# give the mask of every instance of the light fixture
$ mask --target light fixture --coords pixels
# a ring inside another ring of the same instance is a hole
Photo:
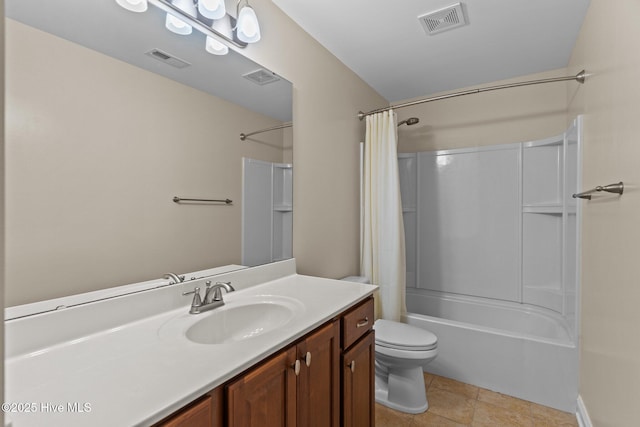
[[[227,45],[223,43],[224,38],[216,37],[207,34],[205,46],[206,51],[212,54],[217,55],[225,55],[228,53],[229,49]],[[219,20],[214,20],[211,26],[212,30],[216,33],[223,34],[227,34],[233,37],[233,30],[230,19],[217,19]]]
[[[117,4],[124,8],[133,12],[146,12],[148,5],[147,0],[116,0]]]
[[[238,39],[246,43],[254,43],[260,40],[261,37],[259,24],[255,12],[246,0],[246,4],[240,8],[240,4],[243,0],[239,0],[238,5],[239,10],[236,27],[236,34]]]
[[[166,14],[165,27],[169,30],[180,35],[188,35],[192,33],[192,26],[172,14],[168,13]],[[190,16],[197,17],[197,12],[193,0],[172,0],[172,4]]]
[[[206,43],[205,47],[206,51],[212,54],[217,55],[227,55],[229,48],[224,44],[210,36],[206,36]]]
[[[224,0],[198,0],[198,12],[203,16],[207,18],[215,20],[224,17],[226,13],[225,2]]]
[[[205,50],[213,55],[225,55],[229,49],[229,45],[233,45],[239,48],[245,48],[247,44],[259,41],[261,37],[259,24],[254,10],[249,5],[248,0],[244,0],[245,4],[241,7],[242,0],[238,0],[236,11],[237,19],[226,13],[225,0],[115,0],[121,7],[134,12],[143,12],[147,10],[149,3],[166,13],[165,27],[176,34],[189,35],[195,29],[206,36]],[[232,27],[234,21],[236,26]]]

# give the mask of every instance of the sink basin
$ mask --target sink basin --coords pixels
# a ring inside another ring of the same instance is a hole
[[[168,323],[160,335],[171,336],[182,335],[190,341],[201,344],[214,345],[229,344],[254,338],[275,330],[288,324],[302,309],[302,305],[299,301],[290,298],[269,296],[271,297],[250,297],[227,302],[223,306],[202,314],[181,316]]]

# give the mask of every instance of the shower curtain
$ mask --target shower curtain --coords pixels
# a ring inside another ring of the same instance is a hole
[[[395,113],[391,110],[366,117],[366,132],[364,154],[361,259],[361,274],[371,279],[372,283],[380,287],[375,299],[376,318],[399,321],[406,311],[405,296],[405,243],[397,157],[397,130]]]

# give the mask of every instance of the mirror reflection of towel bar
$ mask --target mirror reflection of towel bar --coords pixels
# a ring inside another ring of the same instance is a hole
[[[605,191],[606,192],[622,195],[624,190],[624,185],[622,181],[621,182],[604,186],[598,186],[590,190],[572,195],[573,198],[578,198],[590,200],[592,198],[591,194],[597,192]]]
[[[228,199],[200,199],[182,198],[175,196],[174,195],[173,200],[175,203],[188,202],[207,202],[220,203],[224,203],[228,205],[232,204],[232,200]]]

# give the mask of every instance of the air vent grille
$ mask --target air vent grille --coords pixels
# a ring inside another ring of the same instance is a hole
[[[145,54],[157,60],[174,67],[179,68],[185,68],[191,65],[191,64],[168,53],[159,49],[153,49],[145,53]]]
[[[461,3],[458,3],[417,17],[428,35],[433,35],[445,31],[463,26],[467,24]]]
[[[264,85],[281,80],[276,74],[267,70],[263,69],[259,69],[243,75],[247,79],[259,85]]]

